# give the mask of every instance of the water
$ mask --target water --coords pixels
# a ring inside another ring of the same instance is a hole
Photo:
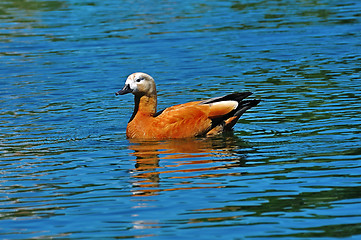
[[[0,235],[2,239],[105,239],[126,238],[163,239],[291,239],[338,238],[357,239],[361,234],[361,186],[360,173],[361,147],[360,86],[361,34],[360,15],[361,5],[359,1],[185,1],[81,1],[5,0],[0,2],[0,156],[1,160]],[[222,95],[235,91],[253,91],[255,98],[263,99],[260,105],[247,112],[236,126],[233,133],[212,138],[158,141],[135,141],[125,139],[125,129],[132,112],[133,100],[131,96],[114,97],[114,92],[122,87],[127,75],[136,71],[145,71],[155,77],[159,93],[159,109],[178,103]]]

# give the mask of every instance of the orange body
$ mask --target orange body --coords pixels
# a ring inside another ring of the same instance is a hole
[[[153,117],[155,112],[146,111],[150,108],[145,107],[140,104],[137,112],[132,120],[128,124],[126,133],[128,138],[155,138],[159,139],[170,138],[183,138],[192,137],[205,134],[210,129],[212,121],[209,117],[210,109],[209,105],[200,105],[198,101],[185,104],[177,105],[164,110],[160,115]]]

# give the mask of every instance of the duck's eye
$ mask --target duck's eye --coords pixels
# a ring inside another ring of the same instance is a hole
[[[135,82],[140,82],[145,79],[143,78],[139,78],[135,80],[137,81]]]

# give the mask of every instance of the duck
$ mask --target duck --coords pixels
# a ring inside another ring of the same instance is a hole
[[[172,106],[157,112],[157,93],[155,81],[150,75],[142,72],[137,72],[128,76],[122,89],[115,93],[116,96],[131,93],[134,95],[134,111],[127,125],[126,132],[127,139],[156,139],[189,138],[205,136],[213,136],[227,131],[231,131],[238,120],[247,110],[259,104],[260,100],[256,99],[248,100],[243,100],[252,94],[252,92],[236,92],[223,96],[180,104]]]

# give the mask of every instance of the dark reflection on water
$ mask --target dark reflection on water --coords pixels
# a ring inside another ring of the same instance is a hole
[[[158,194],[159,191],[186,190],[209,188],[221,188],[226,186],[216,182],[205,182],[194,184],[193,179],[209,179],[227,176],[235,176],[243,174],[234,169],[241,169],[245,164],[246,152],[253,150],[243,142],[233,135],[226,137],[176,140],[158,141],[147,141],[131,140],[131,145],[128,147],[135,152],[131,154],[136,157],[133,177],[137,179],[133,184],[134,188],[134,195],[145,195]],[[163,187],[160,183],[163,174],[168,179],[177,179],[179,186]]]
[[[2,239],[104,239],[127,238],[180,239],[263,239],[271,237],[289,239],[332,238],[357,238],[361,233],[360,169],[361,151],[360,83],[361,37],[360,21],[361,1],[187,1],[155,1],[0,0],[0,235]],[[125,139],[125,127],[133,109],[132,97],[114,98],[114,91],[123,86],[126,75],[136,71],[145,71],[155,77],[159,94],[159,109],[175,104],[222,95],[235,91],[253,91],[255,98],[263,99],[260,105],[245,114],[236,126],[233,134],[212,138],[160,141],[134,141]]]

